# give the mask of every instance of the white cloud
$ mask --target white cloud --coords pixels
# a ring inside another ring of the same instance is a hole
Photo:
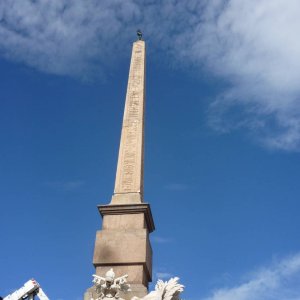
[[[298,30],[300,26],[300,2],[296,0],[264,0],[243,1],[237,0],[226,1],[214,0],[208,2],[202,15],[202,22],[193,28],[184,41],[188,46],[182,55],[198,63],[207,67],[216,74],[223,77],[230,87],[212,104],[210,111],[210,123],[216,130],[227,131],[235,128],[246,127],[259,136],[261,142],[268,147],[289,150],[300,150],[300,41],[298,37]]]
[[[172,191],[183,191],[188,189],[188,185],[181,183],[170,183],[166,185],[165,184],[165,189]]]
[[[85,1],[49,0],[38,1],[24,0],[2,0],[0,4],[0,53],[7,58],[25,63],[46,72],[65,75],[79,76],[83,77],[92,72],[94,67],[99,73],[107,60],[113,59],[112,55],[108,55],[111,49],[119,51],[127,32],[124,28],[127,23],[138,20],[140,12],[134,1],[127,1],[115,0],[105,1],[89,0]]]
[[[171,273],[164,267],[160,266],[158,269],[154,269],[153,271],[154,277],[153,283],[155,282],[159,279],[164,280],[168,280],[173,277],[175,276]]]
[[[85,183],[84,181],[80,180],[74,180],[72,181],[58,181],[46,182],[46,184],[45,185],[60,191],[64,191],[67,192],[76,190],[83,186]]]
[[[172,0],[156,1],[88,0],[84,1],[50,0],[37,1],[29,0],[1,0],[0,5],[0,55],[12,60],[24,63],[48,73],[85,77],[104,74],[124,52],[124,47],[134,39],[134,32],[139,26],[144,30],[147,41],[161,58],[174,60],[182,65],[191,65],[195,68],[205,68],[224,79],[228,86],[215,100],[210,108],[209,122],[212,127],[223,132],[238,128],[247,128],[252,135],[267,147],[286,150],[300,150],[300,42],[298,31],[300,27],[300,2],[296,0],[260,0],[244,1],[238,0],[176,1]]]
[[[160,280],[169,279],[173,276],[171,273],[165,272],[157,272],[155,275],[157,279],[162,279]]]
[[[253,273],[246,282],[240,284],[234,287],[221,288],[214,291],[210,297],[203,299],[204,300],[254,300],[300,300],[300,287],[299,283],[300,277],[300,253],[275,263],[271,266],[267,267]]]

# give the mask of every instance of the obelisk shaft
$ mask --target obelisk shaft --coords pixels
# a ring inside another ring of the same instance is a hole
[[[129,76],[127,90],[122,129],[117,168],[114,192],[111,204],[118,204],[139,203],[143,202],[143,181],[144,147],[144,117],[145,95],[145,42],[141,40],[137,40],[133,45]]]

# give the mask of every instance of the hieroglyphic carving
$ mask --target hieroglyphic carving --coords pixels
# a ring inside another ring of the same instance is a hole
[[[134,43],[131,61],[125,107],[119,156],[115,189],[115,193],[142,192],[142,183],[143,145],[143,121],[144,99],[144,88],[145,48],[143,40]]]

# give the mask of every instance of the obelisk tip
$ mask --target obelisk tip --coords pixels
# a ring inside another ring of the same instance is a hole
[[[142,40],[142,35],[143,35],[141,30],[139,28],[137,31],[138,40]]]

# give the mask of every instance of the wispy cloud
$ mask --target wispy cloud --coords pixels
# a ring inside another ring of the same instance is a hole
[[[165,267],[163,266],[159,266],[158,268],[154,268],[153,272],[154,276],[154,282],[158,280],[159,279],[163,280],[167,280],[173,277],[174,277],[173,273]]]
[[[169,238],[158,236],[151,236],[151,240],[155,243],[163,244],[172,242],[173,241]]]
[[[227,132],[237,128],[245,129],[266,147],[291,151],[300,151],[300,44],[298,29],[300,25],[300,2],[296,0],[251,1],[229,0],[150,1],[94,0],[80,1],[55,0],[35,1],[1,0],[0,5],[0,55],[12,60],[21,62],[48,73],[84,77],[104,73],[122,54],[137,27],[145,29],[147,39],[158,56],[171,59],[182,65],[192,65],[194,69],[205,69],[223,78],[228,87],[212,102],[209,111],[209,125],[218,131]]]
[[[246,282],[240,284],[233,287],[228,287],[215,290],[212,295],[202,300],[254,300],[299,300],[300,298],[300,254],[296,254],[281,261],[273,263],[271,266],[265,267],[251,274]]]
[[[21,1],[15,0],[3,0],[0,4],[0,53],[10,59],[22,62],[46,72],[64,75],[80,76],[84,77],[92,72],[94,67],[99,74],[104,64],[113,56],[109,54],[113,48],[117,54],[123,45],[122,41],[126,38],[125,24],[135,23],[139,17],[139,9],[135,2],[130,0],[125,2],[120,0],[100,1],[93,0],[81,1],[53,0],[37,1],[25,0]]]
[[[156,272],[155,275],[157,279],[163,279],[161,280],[165,279],[169,279],[174,276],[170,273],[166,272]]]
[[[63,191],[67,191],[65,192],[77,190],[85,184],[85,182],[81,180],[75,180],[73,181],[56,181],[46,182],[46,186],[50,187],[56,190]]]
[[[300,150],[300,43],[298,36],[300,6],[300,2],[296,0],[284,1],[285,0],[263,1],[258,0],[250,1],[229,0],[231,1],[212,0],[208,2],[201,15],[202,21],[191,29],[185,40],[189,48],[183,54],[187,55],[199,65],[203,65],[215,74],[224,78],[229,87],[214,102],[210,108],[210,125],[220,131],[229,131],[236,128],[248,128],[266,147],[288,150]]]
[[[170,183],[166,185],[165,184],[165,189],[172,191],[183,191],[187,189],[188,187],[188,185],[181,183]]]

